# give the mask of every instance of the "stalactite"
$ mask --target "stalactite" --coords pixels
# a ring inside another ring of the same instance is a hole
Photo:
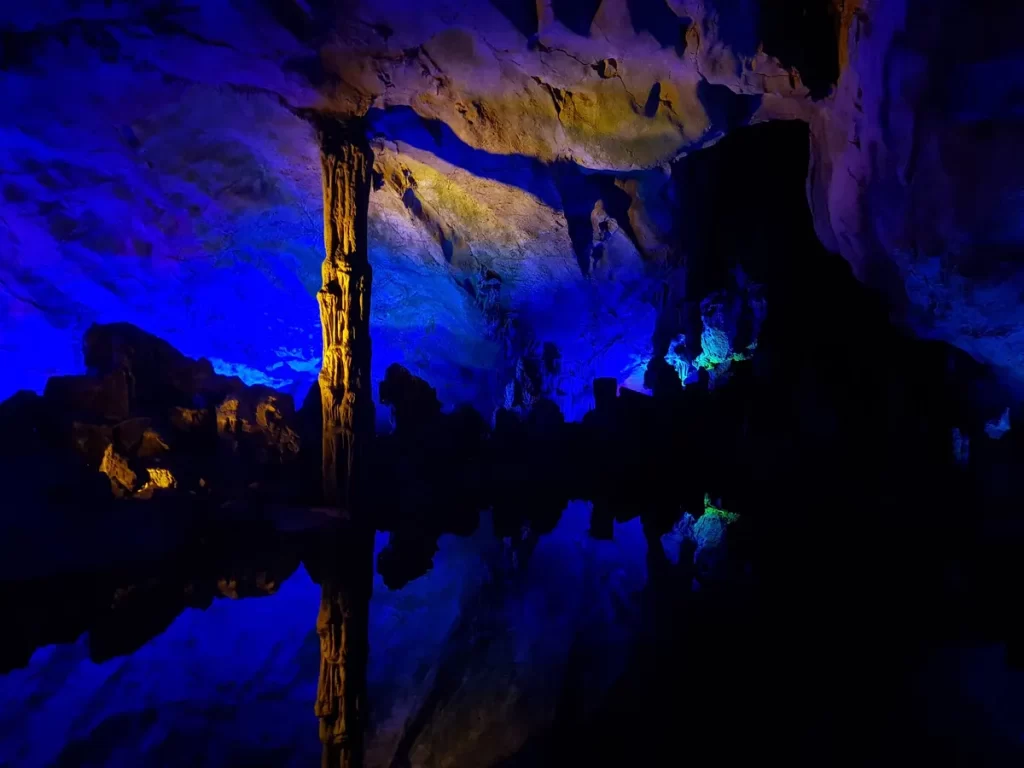
[[[367,221],[373,156],[361,121],[324,120],[318,131],[323,185],[325,258],[322,267],[322,286],[318,294],[323,340],[323,360],[319,380],[323,419],[323,489],[326,503],[340,506],[348,514],[353,506],[353,479],[359,472],[366,441],[374,427],[374,411],[370,379],[371,345],[369,331],[370,298],[372,278],[367,252]]]

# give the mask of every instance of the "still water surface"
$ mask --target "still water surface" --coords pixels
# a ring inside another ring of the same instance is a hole
[[[541,537],[526,563],[512,557],[507,544],[494,536],[486,515],[472,537],[442,536],[432,570],[399,590],[388,590],[376,575],[370,610],[370,658],[368,680],[371,708],[367,765],[390,765],[396,758],[417,765],[472,752],[474,764],[486,764],[516,752],[533,732],[553,719],[569,674],[581,691],[580,702],[597,701],[622,671],[626,648],[638,627],[646,571],[644,538],[638,520],[617,526],[613,542],[589,538],[589,505],[571,504],[553,533]],[[0,676],[0,766],[86,765],[318,766],[320,751],[314,707],[319,661],[315,623],[321,591],[301,565],[270,597],[215,600],[207,610],[186,609],[165,630],[131,654],[96,663],[89,659],[88,638],[37,649],[27,667]],[[376,534],[377,552],[387,543],[387,534]]]

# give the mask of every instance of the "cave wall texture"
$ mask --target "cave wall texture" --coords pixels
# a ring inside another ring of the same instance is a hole
[[[4,6],[0,29],[0,398],[82,368],[79,340],[89,323],[126,320],[168,340],[188,355],[209,357],[218,370],[304,396],[319,367],[320,339],[315,298],[323,252],[318,152],[309,117],[316,112],[366,116],[376,157],[369,229],[375,279],[372,321],[375,379],[394,361],[435,383],[444,402],[469,400],[488,408],[501,396],[509,363],[536,343],[553,341],[563,355],[562,408],[575,417],[590,402],[589,381],[597,374],[636,384],[650,355],[656,312],[651,300],[686,244],[694,192],[672,182],[673,162],[750,123],[783,119],[808,123],[812,147],[807,193],[820,241],[850,261],[856,275],[886,295],[897,316],[918,332],[953,342],[1015,382],[1024,381],[1023,169],[1020,154],[1024,60],[1017,38],[1022,11],[995,1],[860,0],[715,0],[515,0],[178,2],[44,0]],[[735,227],[773,190],[773,179],[752,177],[734,193]]]

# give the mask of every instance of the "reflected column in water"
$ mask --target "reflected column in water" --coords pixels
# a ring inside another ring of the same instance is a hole
[[[354,768],[363,764],[364,744],[367,710],[367,682],[369,611],[373,574],[374,531],[369,525],[351,524],[332,534],[332,544],[324,548],[318,569],[322,574],[320,607],[317,619],[317,631],[320,642],[320,665],[315,712],[320,721],[319,733],[323,748],[322,767],[327,768]]]

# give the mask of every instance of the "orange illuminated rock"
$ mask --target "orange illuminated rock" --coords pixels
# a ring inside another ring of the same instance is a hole
[[[147,468],[147,473],[149,477],[147,484],[159,488],[166,489],[175,488],[177,484],[175,479],[169,470],[161,468]]]
[[[144,500],[152,498],[158,491],[162,490],[169,491],[177,488],[177,482],[170,470],[163,468],[146,468],[146,472],[149,478],[139,490],[135,493],[134,498]]]
[[[290,425],[294,420],[294,409],[290,399],[265,388],[253,388],[228,397],[216,409],[217,433],[222,442],[226,442],[233,452],[248,450],[258,455],[263,462],[286,462],[296,458],[300,445],[299,435]]]

